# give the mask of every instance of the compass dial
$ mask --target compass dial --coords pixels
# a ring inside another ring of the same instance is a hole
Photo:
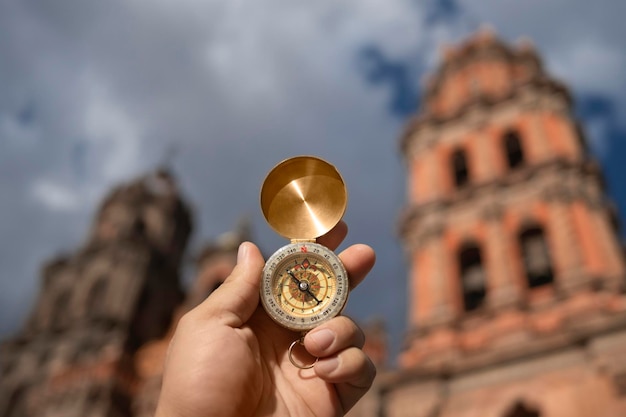
[[[260,290],[262,303],[269,315],[277,322],[283,326],[295,331],[307,331],[336,316],[340,313],[346,302],[348,294],[348,277],[343,265],[337,256],[329,249],[319,244],[310,242],[300,242],[287,245],[280,249],[269,258],[263,271],[263,277]]]

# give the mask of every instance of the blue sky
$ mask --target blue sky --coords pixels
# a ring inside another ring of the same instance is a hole
[[[6,0],[0,3],[0,234],[0,338],[8,336],[19,328],[35,298],[42,261],[56,254],[75,250],[84,240],[95,207],[109,187],[158,166],[173,147],[177,151],[171,162],[187,197],[193,205],[197,225],[191,249],[235,226],[240,216],[251,216],[256,240],[267,253],[285,243],[266,226],[258,206],[258,190],[267,171],[280,160],[298,154],[316,154],[334,163],[345,177],[350,197],[346,218],[351,229],[346,243],[366,242],[377,250],[378,262],[369,279],[351,295],[347,313],[361,320],[384,318],[397,348],[405,327],[406,263],[395,234],[396,219],[404,203],[405,171],[397,140],[407,117],[419,106],[420,78],[436,66],[441,45],[456,42],[488,23],[508,43],[527,36],[535,43],[549,72],[570,85],[593,154],[603,166],[610,195],[626,220],[626,187],[620,182],[626,170],[626,30],[622,21],[626,4],[618,0],[592,2],[556,0],[537,1],[481,0],[421,2],[410,0],[324,0],[300,3],[286,0],[153,1]]]

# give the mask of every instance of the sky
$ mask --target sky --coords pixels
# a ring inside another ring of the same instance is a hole
[[[195,228],[189,253],[234,227],[244,215],[251,220],[254,239],[267,254],[287,243],[266,225],[258,204],[259,189],[268,169],[287,157],[304,154],[317,155],[336,165],[346,181],[350,198],[345,218],[351,230],[342,248],[362,241],[377,251],[378,262],[367,280],[351,294],[346,313],[362,322],[383,319],[390,333],[392,352],[397,350],[406,327],[407,262],[397,237],[397,218],[405,202],[405,165],[399,150],[399,136],[409,116],[419,109],[422,77],[437,66],[442,45],[455,43],[487,24],[507,43],[529,37],[537,47],[550,74],[569,85],[592,152],[605,173],[609,195],[626,220],[626,187],[620,180],[626,173],[626,16],[626,3],[620,0],[516,0],[323,0],[311,1],[275,0],[111,0],[106,2],[85,0],[3,0],[0,4],[0,324],[0,340],[18,331],[37,297],[42,262],[61,253],[71,253],[83,243],[95,209],[109,188],[166,163],[174,170],[184,194],[193,207]]]

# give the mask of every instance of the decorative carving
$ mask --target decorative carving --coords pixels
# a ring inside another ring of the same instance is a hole
[[[426,244],[433,239],[441,238],[445,230],[445,226],[442,224],[434,224],[427,226],[418,231],[416,235],[415,240],[420,246]]]
[[[556,201],[566,203],[570,203],[575,199],[575,195],[566,183],[556,183],[548,187],[543,191],[541,196],[543,201],[549,202]]]

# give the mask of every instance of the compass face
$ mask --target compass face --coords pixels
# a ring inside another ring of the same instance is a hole
[[[336,316],[342,311],[347,299],[349,286],[347,274],[343,265],[337,256],[330,249],[315,243],[305,242],[289,244],[280,249],[269,258],[264,268],[260,293],[263,306],[271,317],[282,326],[295,331],[307,331]]]

